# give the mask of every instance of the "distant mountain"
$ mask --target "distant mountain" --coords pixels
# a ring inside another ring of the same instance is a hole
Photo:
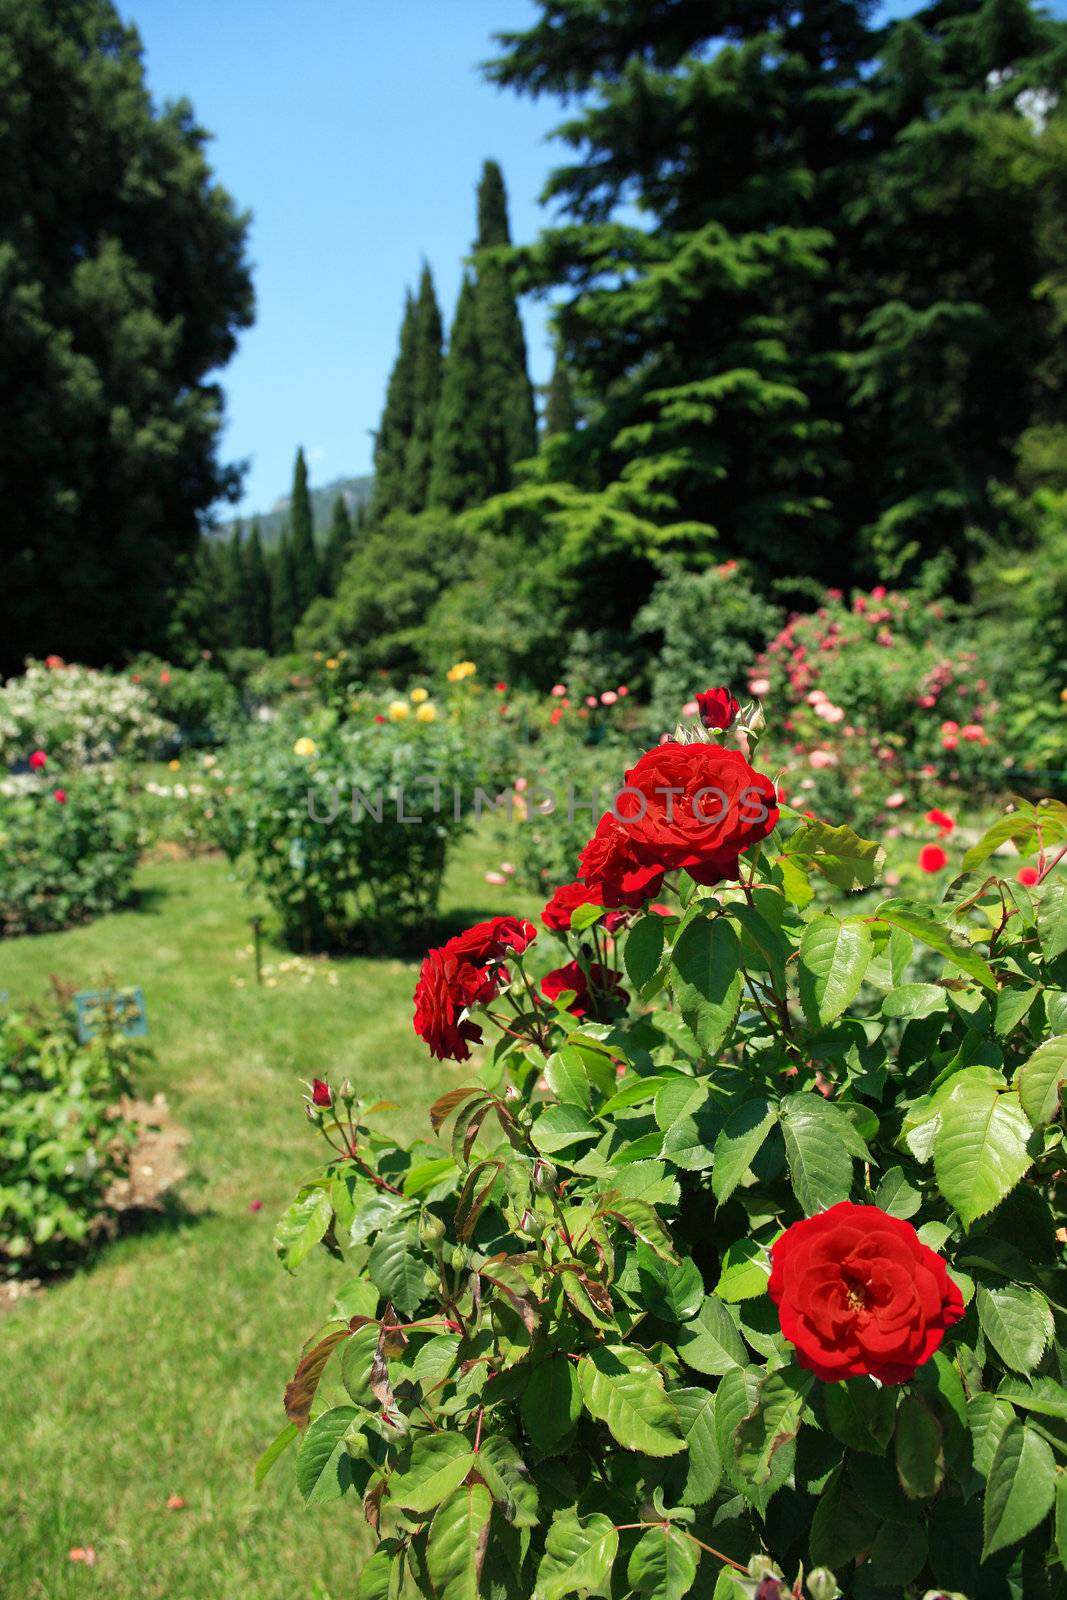
[[[373,475],[342,477],[320,487],[313,487],[310,492],[316,540],[323,543],[327,535],[334,503],[339,494],[343,496],[350,513],[369,502],[373,487]],[[232,537],[235,521],[239,520],[247,535],[253,520],[258,520],[262,540],[267,548],[277,544],[289,517],[290,499],[288,495],[278,499],[269,511],[252,513],[220,524],[215,534],[217,538],[228,540]]]

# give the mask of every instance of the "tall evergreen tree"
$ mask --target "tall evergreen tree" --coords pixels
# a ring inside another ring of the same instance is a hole
[[[252,608],[242,528],[237,520],[231,537],[222,552],[222,592],[225,608],[225,626],[226,642],[232,647],[243,647],[250,644],[253,625],[251,613]]]
[[[319,592],[320,582],[319,560],[314,541],[313,514],[308,485],[306,463],[302,446],[296,455],[291,500],[291,547],[296,601],[299,617]]]
[[[271,646],[273,654],[284,654],[292,650],[294,631],[301,614],[298,598],[297,579],[290,532],[287,526],[283,531],[281,538],[274,552],[271,568]]]
[[[508,268],[496,256],[480,254],[477,260],[477,313],[483,375],[489,416],[497,436],[494,440],[496,486],[501,490],[510,486],[514,464],[535,454],[537,443],[536,414],[533,388],[528,373],[525,336]],[[497,161],[485,161],[477,193],[478,232],[475,246],[480,253],[511,245],[505,180]]]
[[[353,535],[352,524],[344,497],[339,493],[334,502],[330,526],[322,558],[323,592],[331,597],[336,593],[344,567],[352,549]]]
[[[272,642],[271,621],[271,579],[264,553],[258,521],[253,519],[246,554],[246,566],[250,608],[251,625],[249,645],[270,652]]]
[[[389,380],[380,425],[375,439],[372,519],[378,521],[392,510],[401,508],[405,503],[408,458],[413,431],[416,340],[416,302],[407,290],[400,332],[398,354]]]
[[[424,263],[415,309],[412,395],[412,424],[405,462],[403,504],[406,509],[414,511],[423,510],[427,502],[432,459],[433,438],[441,390],[443,359],[443,333],[441,316],[429,266]]]
[[[478,322],[476,279],[465,272],[451,330],[434,433],[428,505],[454,511],[479,503],[505,486],[500,481],[501,463],[492,446],[497,434],[486,389]]]
[[[176,611],[176,586],[189,580],[202,513],[236,486],[238,474],[217,459],[224,409],[217,376],[253,315],[253,288],[245,251],[248,222],[216,180],[206,159],[207,136],[185,99],[157,105],[146,84],[141,41],[110,0],[4,0],[0,5],[0,190],[0,317],[0,482],[3,486],[4,571],[0,587],[0,673],[19,670],[24,656],[54,652],[96,665],[123,659],[128,652],[165,648]]]
[[[557,343],[553,369],[547,390],[544,429],[545,437],[572,432],[576,426],[577,416],[572,384],[563,352]]]

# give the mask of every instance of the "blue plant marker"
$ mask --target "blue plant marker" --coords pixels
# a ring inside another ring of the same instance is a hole
[[[74,994],[78,1039],[85,1044],[105,1026],[109,1010],[115,1030],[128,1037],[143,1037],[149,1033],[143,989],[139,987],[120,990],[82,991]]]

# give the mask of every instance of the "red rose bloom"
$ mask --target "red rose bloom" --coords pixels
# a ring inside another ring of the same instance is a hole
[[[607,1008],[628,1003],[629,995],[620,985],[621,973],[596,963],[591,963],[586,971],[576,960],[547,974],[541,981],[541,990],[548,1000],[554,1000],[565,991],[574,991],[575,997],[566,1009],[576,1016],[599,1015]]]
[[[918,861],[921,870],[928,873],[935,873],[941,870],[946,866],[948,859],[946,852],[940,845],[926,845],[920,851]]]
[[[586,904],[599,906],[603,904],[598,887],[579,880],[557,888],[542,912],[541,921],[548,930],[561,931],[571,928],[573,912],[579,907]]]
[[[332,1103],[332,1095],[328,1083],[324,1080],[316,1078],[312,1083],[312,1100],[314,1105],[327,1109]]]
[[[58,787],[53,793],[53,799],[60,804],[65,804],[67,801],[67,795],[66,791]]]
[[[661,866],[643,864],[634,856],[629,828],[618,822],[612,813],[608,812],[602,817],[592,838],[581,852],[579,866],[581,879],[596,890],[602,904],[612,909],[622,908],[640,909],[647,900],[659,892],[664,874]]]
[[[780,817],[775,789],[770,780],[753,769],[740,751],[725,749],[717,744],[668,742],[646,753],[626,775],[626,785],[615,806],[632,853],[639,862],[669,870],[685,869],[697,882],[707,885],[738,876],[738,857],[743,850],[767,837]]]
[[[938,1350],[945,1334],[964,1314],[963,1299],[942,1258],[922,1243],[912,1225],[875,1207],[843,1201],[816,1215],[793,1224],[773,1245],[768,1293],[778,1309],[782,1333],[795,1346],[798,1363],[826,1383],[869,1374],[884,1383],[903,1383]]]
[[[481,1042],[482,1029],[468,1018],[470,1007],[490,1001],[496,993],[502,976],[507,982],[507,973],[501,964],[508,952],[522,953],[538,934],[532,923],[519,918],[502,916],[477,925],[428,953],[423,963],[414,996],[414,1028],[438,1059],[468,1060],[470,1053],[469,1044]]]
[[[944,812],[935,808],[925,814],[925,821],[931,825],[937,827],[942,837],[948,836],[954,829],[956,824],[954,820]]]
[[[695,695],[701,722],[706,728],[724,730],[729,728],[737,718],[740,708],[739,703],[726,687],[717,687]]]
[[[1016,879],[1021,885],[1029,887],[1033,886],[1038,883],[1040,874],[1034,866],[1022,866],[1016,874]]]
[[[511,916],[498,916],[473,927],[449,941],[447,947],[474,964],[483,965],[488,962],[503,960],[508,952],[522,954],[537,936],[537,929],[528,921]]]
[[[47,757],[46,753],[40,750],[36,750],[31,755],[29,759],[29,765],[31,770],[38,771],[43,769],[47,763]]]

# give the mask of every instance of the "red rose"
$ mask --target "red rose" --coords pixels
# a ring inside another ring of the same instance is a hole
[[[481,1042],[483,1030],[466,1016],[471,1006],[488,1001],[497,991],[497,977],[485,967],[477,967],[453,949],[455,941],[450,939],[444,946],[430,951],[423,962],[414,997],[414,1030],[428,1044],[432,1054],[439,1059],[468,1060],[470,1053],[469,1044]]]
[[[920,851],[918,861],[921,870],[928,873],[935,873],[941,870],[946,866],[948,859],[946,852],[940,845],[926,845]]]
[[[592,838],[582,850],[579,860],[580,878],[597,892],[603,905],[612,909],[623,907],[638,909],[650,898],[659,892],[663,877],[662,866],[642,864],[634,855],[629,827],[621,825],[610,811],[602,817]]]
[[[925,814],[925,821],[931,825],[937,827],[942,837],[948,836],[954,829],[956,824],[954,820],[944,812],[935,808]]]
[[[557,888],[542,912],[541,921],[546,928],[555,931],[570,929],[574,910],[583,905],[603,905],[598,887],[579,880]]]
[[[548,1000],[554,1000],[565,991],[573,991],[576,996],[566,1009],[576,1016],[599,1015],[607,1008],[617,1005],[626,1005],[630,996],[620,985],[621,973],[596,963],[591,964],[584,970],[577,961],[573,961],[545,975],[541,982],[541,990]]]
[[[160,673],[159,678],[160,684],[165,686],[168,685],[171,680],[170,672],[165,670]]]
[[[1016,874],[1016,880],[1024,886],[1031,887],[1038,883],[1040,875],[1037,869],[1032,866],[1022,866]]]
[[[66,791],[58,787],[53,793],[53,799],[60,804],[65,804],[68,797]]]
[[[885,1383],[903,1383],[934,1355],[946,1333],[964,1314],[963,1300],[941,1257],[922,1243],[912,1225],[875,1207],[843,1201],[816,1215],[793,1224],[773,1245],[768,1293],[778,1309],[782,1333],[795,1347],[799,1364],[827,1383],[867,1374]]]
[[[717,687],[695,695],[702,724],[709,729],[728,729],[737,718],[740,708],[739,703],[726,687]]]
[[[531,922],[511,916],[499,916],[474,926],[449,941],[447,947],[474,964],[483,965],[488,962],[503,960],[509,951],[521,955],[537,936],[537,930]]]
[[[636,860],[668,870],[685,869],[698,882],[707,885],[738,876],[739,853],[768,836],[777,823],[779,814],[774,784],[751,767],[741,752],[702,742],[683,744],[670,741],[646,753],[626,776],[626,786],[617,800],[616,809]]]
[[[332,1103],[332,1095],[328,1083],[324,1080],[317,1078],[312,1081],[312,1100],[314,1105],[324,1108],[330,1107]]]
[[[41,770],[47,765],[47,757],[46,753],[40,750],[36,750],[31,755],[29,759],[29,765],[31,769],[35,771]]]

